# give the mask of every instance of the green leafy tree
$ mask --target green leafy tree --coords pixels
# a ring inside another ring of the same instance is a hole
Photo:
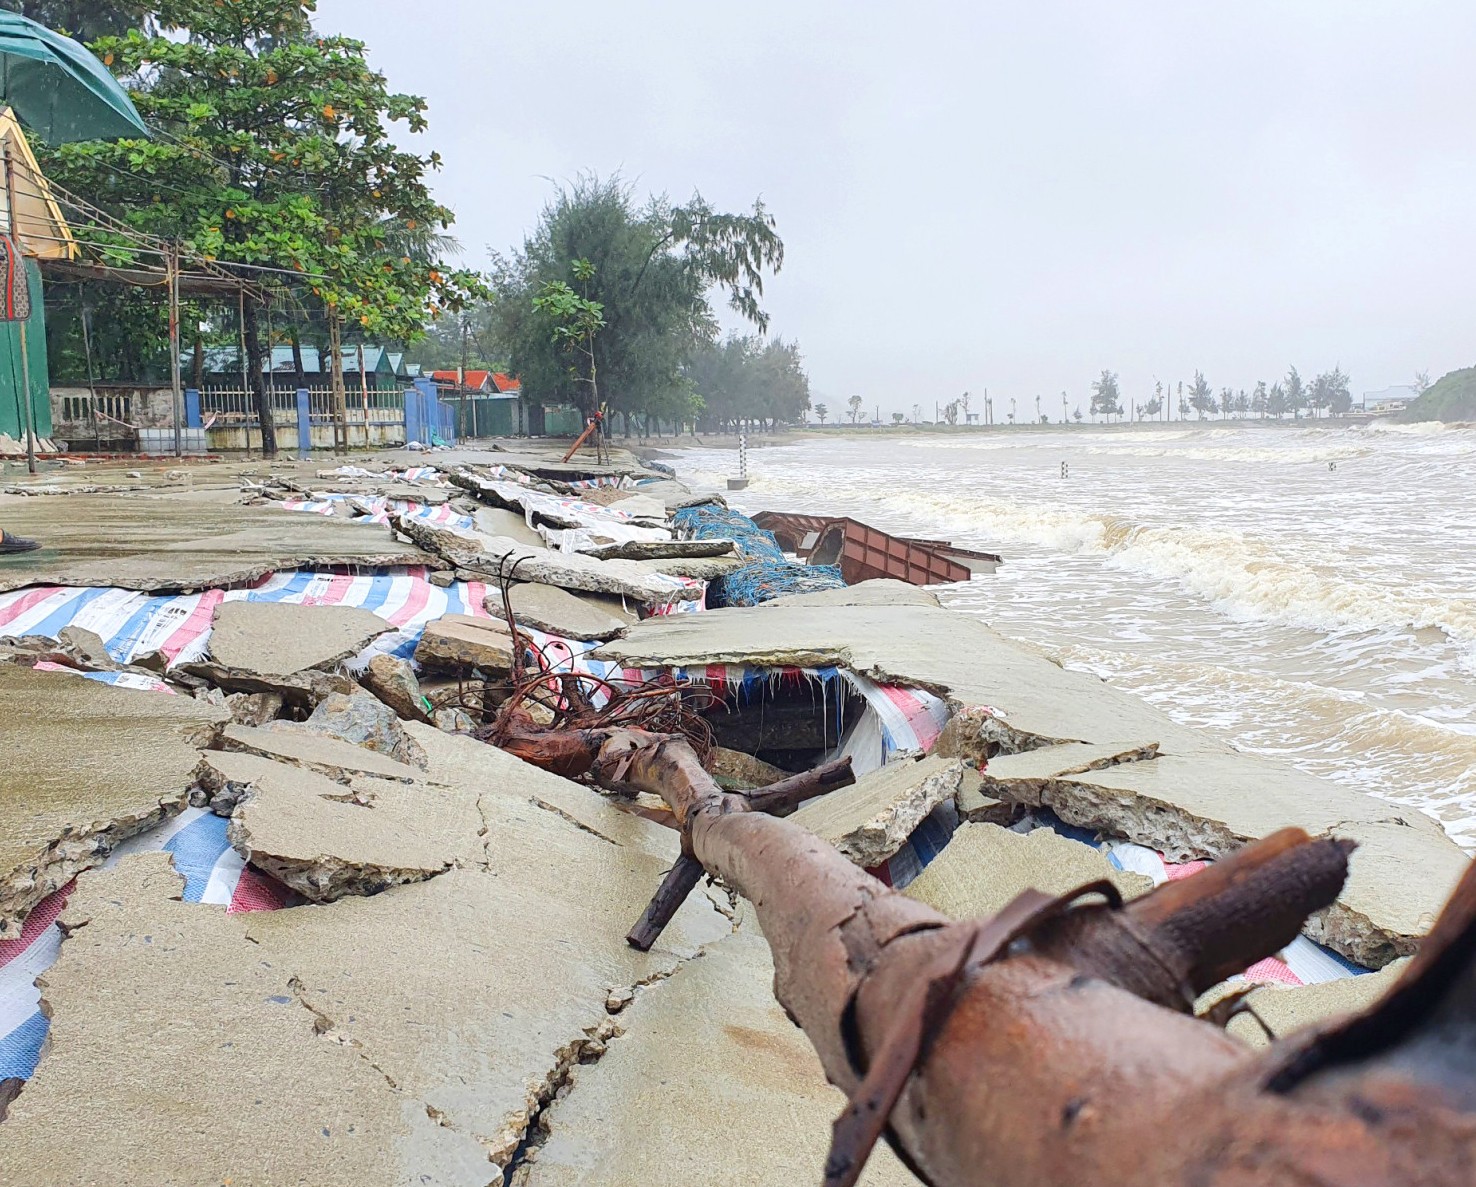
[[[901,412],[892,412],[891,418],[894,425],[903,425],[905,418],[905,414]]]
[[[1283,386],[1279,382],[1272,385],[1267,398],[1267,412],[1272,416],[1278,419],[1282,418],[1288,410],[1288,404]]]
[[[128,83],[141,114],[161,132],[153,141],[89,142],[64,146],[52,153],[50,172],[60,182],[141,231],[177,243],[188,256],[213,261],[255,284],[243,316],[248,368],[268,454],[276,445],[261,362],[267,345],[261,327],[262,285],[289,290],[289,304],[315,308],[334,322],[382,338],[414,340],[428,318],[483,292],[476,275],[441,265],[416,248],[451,223],[452,213],[433,199],[425,180],[440,158],[401,151],[390,137],[393,124],[413,134],[426,130],[423,99],[389,91],[385,78],[369,67],[363,42],[313,32],[311,0],[158,0],[154,11],[163,36],[140,31],[98,38],[91,48]],[[108,262],[133,263],[140,251],[132,241],[100,225],[78,228],[86,239],[112,242]]]
[[[765,340],[755,337],[733,335],[723,341],[699,345],[685,369],[693,389],[703,401],[702,425],[719,430],[733,429],[756,422],[775,427],[781,422],[802,421],[810,402],[809,386],[797,345],[782,339]]]
[[[588,383],[590,388],[589,407],[599,409],[599,399],[595,336],[605,325],[603,305],[576,291],[564,280],[545,281],[541,294],[532,301],[533,309],[551,322],[553,340],[572,356],[570,371],[575,383]],[[588,260],[578,259],[571,266],[571,273],[585,292],[595,277],[594,267]]]
[[[1114,415],[1121,416],[1123,411],[1121,402],[1118,376],[1109,370],[1104,369],[1097,380],[1092,385],[1092,398],[1090,404],[1091,416],[1105,415],[1109,418]]]
[[[858,423],[862,410],[863,401],[861,395],[854,395],[847,400],[848,413],[851,419],[853,425]]]
[[[1428,370],[1422,370],[1416,372],[1412,386],[1414,387],[1417,397],[1424,394],[1432,385],[1430,375]]]
[[[1349,376],[1341,370],[1340,366],[1335,366],[1333,371],[1320,374],[1313,383],[1322,406],[1334,416],[1345,416],[1351,410],[1352,400],[1349,384]]]
[[[1264,418],[1268,409],[1268,394],[1267,387],[1264,381],[1258,381],[1250,398],[1249,409],[1260,418]]]
[[[1076,423],[1080,424],[1083,420],[1083,415],[1080,406],[1077,406],[1073,413],[1073,418]]]
[[[1299,417],[1301,411],[1308,406],[1308,395],[1306,386],[1296,367],[1291,367],[1283,383],[1283,389],[1287,410],[1293,412],[1294,418]]]
[[[817,418],[823,427],[828,415],[828,407],[823,403],[818,403],[813,407]]]
[[[1196,370],[1193,382],[1190,386],[1188,394],[1188,403],[1191,408],[1198,413],[1200,419],[1204,419],[1216,411],[1216,404],[1213,393],[1202,372]]]
[[[16,12],[49,28],[85,42],[107,35],[121,35],[135,28],[153,28],[152,15],[153,4],[131,0],[0,0],[0,9]]]
[[[743,215],[718,212],[698,194],[681,206],[660,195],[637,207],[631,188],[617,176],[605,179],[585,174],[557,192],[519,252],[493,256],[492,283],[498,297],[491,310],[492,336],[528,390],[547,400],[567,399],[589,410],[587,386],[572,382],[559,348],[551,339],[547,313],[531,304],[547,282],[566,279],[573,260],[588,259],[596,270],[584,297],[601,304],[605,325],[600,334],[600,393],[630,431],[632,418],[686,420],[697,412],[693,384],[686,370],[701,347],[712,342],[718,329],[711,298],[717,293],[743,319],[763,332],[769,321],[760,304],[765,276],[782,266],[783,248],[771,217],[760,201]]]
[[[1161,395],[1156,395],[1145,403],[1140,410],[1142,418],[1150,418],[1158,416],[1162,409],[1163,403]]]

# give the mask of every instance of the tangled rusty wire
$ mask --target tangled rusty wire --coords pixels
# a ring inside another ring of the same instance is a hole
[[[506,749],[514,736],[619,727],[685,737],[705,766],[716,743],[704,713],[718,702],[708,688],[661,673],[645,679],[607,678],[576,667],[576,655],[558,638],[541,645],[516,623],[509,594],[523,557],[504,562],[497,576],[504,617],[512,639],[513,666],[508,680],[459,685],[456,702],[483,721],[472,736]]]

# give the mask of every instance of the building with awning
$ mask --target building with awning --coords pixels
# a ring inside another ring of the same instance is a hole
[[[28,370],[31,417],[38,439],[50,438],[52,426],[42,281],[38,261],[69,261],[77,255],[77,244],[11,108],[0,110],[0,150],[5,166],[4,184],[0,184],[0,225],[12,232],[20,247],[31,296],[31,314],[26,324],[27,354],[23,366],[20,322],[0,322],[0,453],[23,451],[26,419],[22,398],[23,376]]]

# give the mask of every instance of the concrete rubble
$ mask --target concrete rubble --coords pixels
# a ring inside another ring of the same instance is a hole
[[[454,861],[467,860],[481,823],[475,795],[461,789],[362,778],[346,786],[311,771],[240,752],[210,752],[201,757],[200,781],[230,789],[233,802],[227,836],[242,857],[309,899],[328,902],[348,894],[374,894],[394,884],[423,880],[450,869]]]
[[[35,584],[115,587],[160,593],[182,592],[244,584],[272,571],[340,565],[371,567],[426,564],[430,558],[415,546],[397,542],[388,531],[321,516],[286,513],[272,506],[240,506],[233,490],[228,501],[140,492],[27,499],[0,496],[6,530],[44,540],[48,546],[37,552],[9,558],[0,570],[0,592]]]
[[[341,780],[357,775],[367,775],[413,783],[424,774],[420,769],[355,744],[311,731],[245,727],[231,724],[220,732],[220,748],[255,755],[320,773]]]
[[[347,658],[357,655],[369,642],[392,629],[384,619],[367,610],[337,606],[302,606],[271,602],[226,601],[215,610],[209,644],[211,658],[223,667],[264,675],[288,675],[309,669],[330,670]]]
[[[361,689],[348,694],[332,693],[318,703],[309,717],[297,728],[333,739],[339,739],[386,755],[408,765],[425,767],[427,759],[421,746],[403,730],[396,712],[382,701]],[[291,725],[280,723],[274,728],[289,729]]]
[[[1376,968],[1413,951],[1469,862],[1433,819],[1301,772],[1287,764],[1244,754],[1083,673],[1069,671],[970,618],[941,608],[906,605],[769,605],[710,614],[649,618],[594,653],[596,657],[639,667],[699,667],[708,663],[765,667],[847,667],[877,681],[921,686],[946,698],[958,711],[939,743],[940,752],[988,764],[982,795],[1005,802],[1050,807],[1066,821],[1162,850],[1172,859],[1212,858],[1287,825],[1361,840],[1348,883],[1336,904],[1309,923],[1308,934],[1354,960]]]
[[[639,620],[637,615],[626,608],[622,599],[592,594],[577,595],[555,586],[536,583],[520,583],[512,587],[509,596],[516,621],[521,624],[573,639],[607,641],[621,634]],[[504,613],[499,595],[488,595],[486,608],[499,619]]]
[[[838,851],[863,868],[875,868],[896,853],[931,810],[957,795],[967,769],[961,761],[935,757],[898,760],[860,778],[851,786],[816,799],[796,811],[790,819],[834,844]]]
[[[5,721],[6,755],[0,774],[0,940],[15,939],[30,908],[81,872],[103,863],[117,843],[162,821],[185,808],[199,750],[226,715],[222,709],[180,696],[145,695],[72,675],[0,664],[0,721]]]
[[[1042,827],[1023,834],[991,824],[963,824],[940,853],[903,892],[956,919],[993,915],[1024,890],[1033,888],[1049,894],[1063,894],[1095,880],[1111,880],[1127,900],[1147,892],[1153,886],[1148,877],[1114,868],[1098,850]]]
[[[1288,824],[1359,841],[1343,896],[1306,926],[1312,939],[1384,973],[1300,989],[1258,988],[1249,1001],[1278,1034],[1370,1001],[1416,947],[1468,860],[1430,819],[1230,747],[941,605],[931,591],[887,579],[707,613],[665,613],[743,563],[728,542],[672,539],[671,512],[707,500],[614,447],[611,465],[561,461],[556,446],[513,441],[490,448],[391,452],[342,470],[307,462],[205,464],[110,485],[64,474],[38,499],[0,493],[0,524],[49,545],[0,568],[0,591],[36,584],[112,586],[155,593],[227,588],[287,569],[420,567],[437,606],[467,606],[438,591],[474,579],[490,617],[425,610],[415,624],[355,607],[230,600],[216,605],[208,643],[116,661],[99,635],[78,625],[0,643],[0,719],[18,723],[0,788],[0,941],[14,939],[31,908],[75,878],[59,958],[38,980],[52,1032],[33,1077],[0,1092],[0,1187],[59,1187],[100,1166],[116,1184],[246,1183],[512,1185],[816,1182],[841,1097],[773,996],[774,964],[748,904],[717,882],[694,891],[648,954],[624,938],[682,849],[666,807],[551,774],[468,735],[486,719],[455,704],[463,681],[506,679],[514,660],[499,581],[505,579],[516,625],[587,645],[592,670],[834,669],[943,697],[952,716],[927,754],[906,753],[790,815],[860,867],[882,868],[923,832],[948,838],[903,892],[957,919],[992,914],[1027,886],[1055,894],[1105,876],[1131,898],[1151,885],[1090,846],[1030,823],[1056,821],[1154,848],[1171,861],[1216,857]],[[712,775],[728,788],[747,791],[778,782],[844,744],[843,715],[809,687],[783,703],[757,679],[754,706],[733,695],[713,715]],[[120,843],[190,806],[231,861],[277,883],[288,907],[251,913],[182,899],[183,854],[137,853],[98,870]],[[470,516],[473,528],[438,526],[405,512],[382,524],[385,497]],[[860,1181],[879,1187],[916,1181],[884,1147]],[[281,502],[334,494],[334,515],[290,513]],[[1230,1031],[1254,1043],[1253,1022],[1237,1017]]]
[[[422,547],[451,563],[458,572],[466,572],[484,580],[494,580],[503,573],[525,580],[555,585],[569,590],[608,594],[627,598],[641,605],[664,605],[680,599],[685,589],[679,581],[644,566],[650,563],[626,560],[603,561],[578,553],[567,553],[526,545],[506,537],[483,536],[478,533],[460,533],[410,520],[399,520],[397,529]]]
[[[400,718],[408,720],[427,721],[431,718],[412,663],[396,656],[381,654],[372,658],[360,678],[361,685],[395,711]]]
[[[1227,1031],[1253,1046],[1265,1046],[1270,1043],[1266,1031],[1279,1038],[1307,1027],[1325,1024],[1336,1018],[1366,1009],[1387,991],[1402,972],[1407,961],[1399,960],[1371,975],[1341,979],[1324,983],[1298,986],[1267,984],[1254,989],[1244,1001],[1250,1012],[1239,1013],[1228,1023]],[[1212,990],[1203,1001],[1209,1004],[1218,995]]]
[[[415,662],[426,668],[445,671],[468,671],[478,669],[487,674],[507,674],[513,665],[513,640],[506,624],[498,620],[464,615],[447,615],[427,625],[415,652]]]

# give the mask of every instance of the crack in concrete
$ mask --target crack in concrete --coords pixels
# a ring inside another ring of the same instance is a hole
[[[618,843],[591,827],[582,822],[571,814],[556,806],[543,801],[535,797],[530,797],[530,803],[539,808],[552,813],[584,832],[596,837],[618,848]]]
[[[560,1051],[560,1057],[539,1091],[536,1107],[531,1110],[516,1149],[504,1172],[503,1187],[526,1187],[540,1149],[552,1134],[553,1125],[550,1110],[578,1086],[577,1067],[594,1065],[606,1055],[615,1041],[628,1033],[616,1020],[642,995],[670,979],[689,964],[704,957],[711,945],[724,942],[720,939],[701,948],[690,957],[678,957],[673,965],[625,986],[610,988],[606,1000],[606,1010],[611,1017],[595,1027],[585,1029],[586,1039],[576,1040]]]

